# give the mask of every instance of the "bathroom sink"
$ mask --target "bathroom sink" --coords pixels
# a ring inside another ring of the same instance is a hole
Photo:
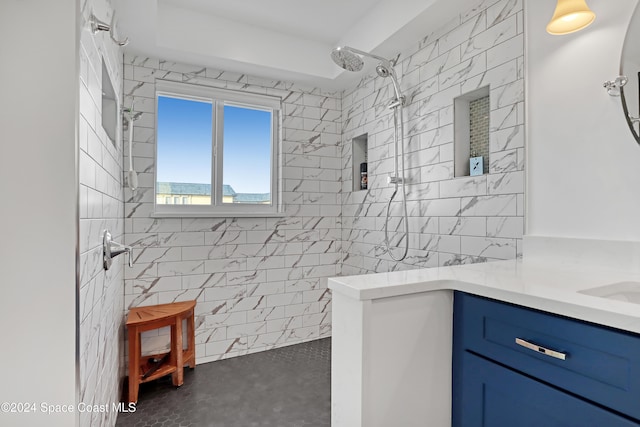
[[[633,303],[640,304],[640,282],[629,281],[625,281],[579,291],[579,293],[599,297],[615,300]]]

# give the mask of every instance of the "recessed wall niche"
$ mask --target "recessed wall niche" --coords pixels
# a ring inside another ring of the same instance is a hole
[[[116,94],[114,89],[105,63],[103,58],[102,63],[102,125],[107,135],[115,146],[117,146],[116,138],[117,130],[118,111]]]
[[[368,157],[367,153],[368,149],[368,134],[364,134],[352,139],[352,150],[353,180],[352,178],[353,186],[353,191],[367,190],[368,186]]]
[[[454,177],[470,176],[470,158],[475,157],[482,157],[482,170],[480,174],[488,174],[489,162],[489,138],[490,110],[489,85],[460,96],[454,99]]]

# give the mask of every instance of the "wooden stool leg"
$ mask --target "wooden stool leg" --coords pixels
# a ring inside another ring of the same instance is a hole
[[[188,361],[185,361],[191,369],[195,369],[195,340],[194,315],[194,311],[192,310],[187,319],[187,329],[188,345],[188,349],[191,355]]]
[[[129,312],[126,323],[129,340],[129,402],[138,402],[139,384],[157,379],[170,373],[172,374],[172,381],[175,386],[181,386],[184,381],[184,365],[188,364],[191,368],[195,368],[195,333],[194,316],[196,301],[189,301],[132,308]],[[147,361],[148,357],[141,357],[141,332],[162,328],[171,327],[171,341],[169,355],[169,361],[163,358],[164,363],[152,366],[148,369],[140,366],[142,360]],[[187,350],[183,351],[183,321],[186,321],[187,337]],[[141,370],[146,370],[144,380],[141,374]]]
[[[183,376],[184,363],[183,358],[183,347],[182,324],[181,316],[176,316],[175,324],[172,328],[171,358],[177,368],[175,373],[172,374],[172,382],[174,386],[180,386],[184,383]]]
[[[130,327],[128,331],[129,347],[129,365],[128,398],[130,403],[137,403],[138,397],[140,374],[139,370],[140,368],[139,358],[141,353],[140,334],[136,327]]]

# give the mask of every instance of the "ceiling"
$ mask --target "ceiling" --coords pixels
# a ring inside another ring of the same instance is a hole
[[[131,53],[273,79],[299,82],[330,89],[344,89],[358,80],[358,74],[344,71],[331,61],[329,54],[333,46],[346,45],[390,58],[412,46],[420,39],[455,17],[459,12],[475,5],[480,0],[222,0],[117,0],[115,8],[120,37],[128,36],[132,42],[124,49]]]

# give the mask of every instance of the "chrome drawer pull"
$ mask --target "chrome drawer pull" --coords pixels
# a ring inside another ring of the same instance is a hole
[[[520,338],[516,338],[515,343],[519,345],[529,349],[546,355],[557,359],[566,360],[566,354],[539,346],[535,344],[526,341]]]

